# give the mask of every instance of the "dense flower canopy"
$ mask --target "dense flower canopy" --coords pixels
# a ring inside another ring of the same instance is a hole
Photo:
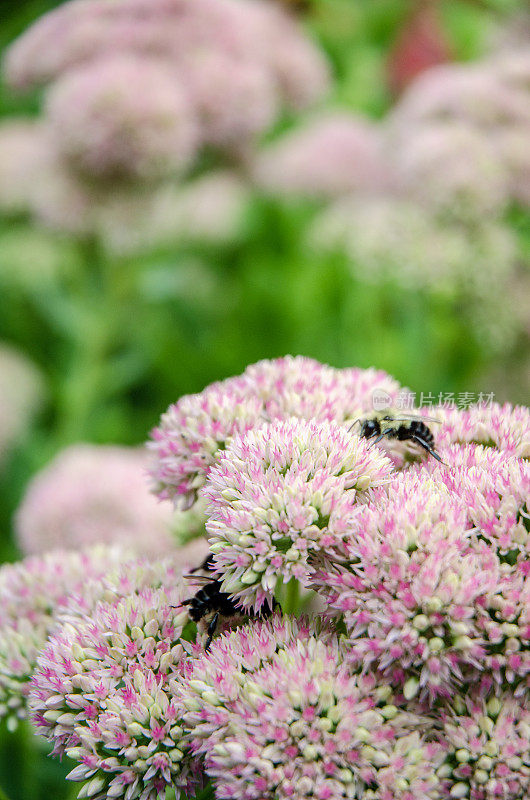
[[[218,800],[454,800],[524,800],[529,788],[530,594],[530,462],[528,458],[528,409],[485,402],[465,409],[438,407],[398,410],[405,390],[381,370],[335,369],[305,357],[286,357],[250,365],[243,373],[178,400],[168,411],[153,434],[151,475],[168,511],[171,500],[184,500],[190,509],[181,513],[179,538],[191,548],[154,563],[115,551],[57,552],[3,567],[0,573],[0,712],[12,721],[30,709],[34,726],[49,742],[54,754],[77,762],[68,778],[83,782],[80,797],[162,800],[168,788],[189,798],[209,781]],[[415,421],[427,425],[433,441],[432,453],[418,451],[404,434]],[[368,433],[382,421],[391,427],[380,437]],[[123,524],[133,532],[135,518]]]
[[[443,755],[440,744],[427,744],[422,736],[420,718],[393,703],[393,697],[387,686],[378,684],[372,678],[352,675],[344,664],[337,639],[330,635],[325,639],[317,638],[314,631],[303,631],[304,637],[284,645],[256,664],[236,692],[223,684],[220,666],[226,656],[214,646],[205,666],[198,665],[188,683],[194,696],[202,696],[202,707],[188,715],[199,738],[194,747],[205,753],[206,772],[215,780],[218,798],[240,797],[249,800],[265,797],[298,798],[314,796],[329,799],[366,796],[378,800],[392,796],[401,800],[411,797],[434,798],[439,784],[435,771]],[[260,629],[252,631],[259,645]],[[184,699],[191,691],[182,688]]]

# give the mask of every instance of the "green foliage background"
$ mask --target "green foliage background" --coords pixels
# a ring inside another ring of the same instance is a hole
[[[141,443],[166,407],[184,393],[200,391],[209,382],[241,372],[247,364],[262,358],[301,353],[338,366],[376,366],[387,370],[416,392],[489,391],[488,376],[500,369],[507,380],[500,400],[526,401],[518,376],[528,354],[525,342],[505,356],[493,355],[471,334],[455,298],[399,289],[393,285],[370,286],[354,279],[342,256],[318,256],[303,246],[301,235],[314,215],[314,204],[275,202],[256,196],[248,205],[242,233],[233,243],[215,248],[202,245],[157,250],[140,257],[108,260],[95,241],[79,241],[34,227],[25,218],[0,219],[0,339],[22,348],[39,366],[47,382],[47,402],[43,412],[13,452],[0,477],[0,561],[19,557],[11,533],[11,518],[28,479],[60,449],[73,441]],[[337,77],[332,104],[381,117],[391,104],[384,78],[385,56],[410,6],[407,0],[314,0],[306,22],[321,41],[331,60]],[[46,757],[46,749],[23,726],[13,734],[0,731],[0,784],[12,800],[58,800],[76,795],[78,787],[63,782],[68,768]],[[444,0],[441,11],[458,60],[479,58],[492,31],[504,15],[522,6],[514,0],[471,1]],[[55,3],[48,0],[2,0],[1,49]],[[0,116],[37,111],[38,94],[20,99],[3,89],[0,98]],[[530,253],[529,216],[514,208],[509,216],[526,259]]]

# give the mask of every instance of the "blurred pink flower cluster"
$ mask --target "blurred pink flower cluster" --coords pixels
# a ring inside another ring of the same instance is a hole
[[[206,151],[212,151],[229,163],[245,163],[259,138],[285,110],[295,111],[314,103],[328,88],[328,70],[324,58],[287,13],[264,0],[115,0],[72,0],[41,18],[9,48],[5,61],[5,77],[10,86],[19,90],[45,86],[43,114],[38,122],[16,121],[5,123],[0,135],[10,147],[6,164],[0,163],[0,198],[7,209],[29,206],[44,222],[78,233],[89,232],[105,218],[104,206],[114,192],[143,194],[147,205],[155,201],[159,184],[191,174]],[[33,191],[28,175],[39,175],[40,191]],[[14,126],[24,127],[24,139],[13,138]]]
[[[528,142],[530,138],[530,59],[527,48],[519,47],[496,52],[476,63],[440,65],[427,70],[415,79],[383,120],[377,122],[343,111],[316,114],[271,143],[256,156],[253,169],[254,182],[268,194],[290,200],[309,199],[326,203],[309,230],[306,244],[310,252],[342,254],[355,277],[361,281],[396,284],[407,289],[432,292],[464,301],[475,334],[494,351],[503,351],[529,330],[530,277],[523,265],[527,261],[512,227],[506,223],[506,212],[514,203],[526,208],[530,202],[530,166]],[[514,302],[499,305],[494,298],[507,291]]]
[[[172,517],[170,509],[156,501],[146,490],[146,472],[148,464],[145,452],[131,448],[79,444],[72,446],[63,451],[31,481],[18,509],[15,522],[19,546],[24,553],[30,555],[41,553],[61,547],[69,549],[81,549],[96,543],[124,545],[140,553],[162,555],[176,547],[171,534]]]
[[[44,379],[39,370],[24,354],[8,344],[0,343],[0,468],[1,470],[11,450],[22,437],[30,421],[42,405],[45,395]]]
[[[277,140],[258,157],[253,171],[258,184],[271,193],[333,199],[353,194],[363,200],[382,195],[412,201],[449,217],[499,215],[511,199],[526,206],[530,202],[528,153],[524,145],[530,134],[529,89],[530,61],[527,50],[521,48],[493,54],[479,63],[436,66],[418,76],[384,119],[379,124],[344,111],[311,117],[305,124]]]
[[[530,790],[530,414],[527,408],[489,403],[465,408],[432,407],[403,413],[392,409],[401,387],[390,376],[377,370],[335,369],[304,357],[287,357],[250,365],[244,373],[175,402],[153,434],[151,473],[158,493],[205,515],[211,558],[200,570],[183,576],[179,553],[152,562],[115,553],[105,569],[96,555],[53,553],[0,569],[0,592],[4,599],[0,637],[1,715],[23,715],[27,704],[38,731],[49,740],[56,755],[66,754],[76,763],[68,778],[83,782],[80,797],[161,800],[168,788],[193,796],[209,779],[218,800],[310,800],[452,800],[523,800]],[[431,426],[434,456],[402,436],[369,437],[369,422],[404,431],[417,420]],[[318,610],[295,616],[285,612],[284,598],[303,600],[309,591],[319,601]],[[203,647],[206,635],[214,637],[208,650]]]

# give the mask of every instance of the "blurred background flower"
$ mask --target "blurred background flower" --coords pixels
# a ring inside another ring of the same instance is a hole
[[[172,514],[170,505],[159,503],[149,492],[146,478],[147,454],[138,449],[78,444],[63,451],[30,482],[17,513],[15,523],[18,544],[23,553],[29,555],[38,554],[61,547],[76,550],[98,543],[122,545],[134,552],[161,556],[175,549],[176,544],[171,535]]]
[[[44,383],[43,378],[38,369],[23,353],[1,342],[0,350],[0,467],[5,461],[9,451],[22,437],[27,437],[34,415],[42,405],[44,398]]]

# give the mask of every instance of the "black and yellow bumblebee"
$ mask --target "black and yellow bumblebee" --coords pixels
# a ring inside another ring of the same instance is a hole
[[[438,423],[438,420],[429,417],[395,416],[386,410],[367,419],[356,420],[350,427],[350,431],[358,422],[360,426],[360,437],[373,441],[374,446],[384,438],[393,439],[400,441],[410,441],[418,445],[439,462],[444,463],[442,459],[434,448],[434,435],[425,421]]]
[[[181,606],[189,606],[189,617],[198,624],[204,619],[211,617],[207,626],[207,638],[204,650],[208,651],[218,626],[221,617],[228,618],[239,616],[253,618],[257,617],[264,618],[269,617],[273,610],[267,606],[258,614],[250,610],[243,610],[237,607],[233,598],[221,590],[221,581],[207,573],[213,571],[213,556],[211,553],[198,568],[191,570],[189,578],[205,584],[191,597],[182,602]],[[198,576],[194,574],[202,570],[206,575]],[[272,607],[276,607],[275,601]]]

